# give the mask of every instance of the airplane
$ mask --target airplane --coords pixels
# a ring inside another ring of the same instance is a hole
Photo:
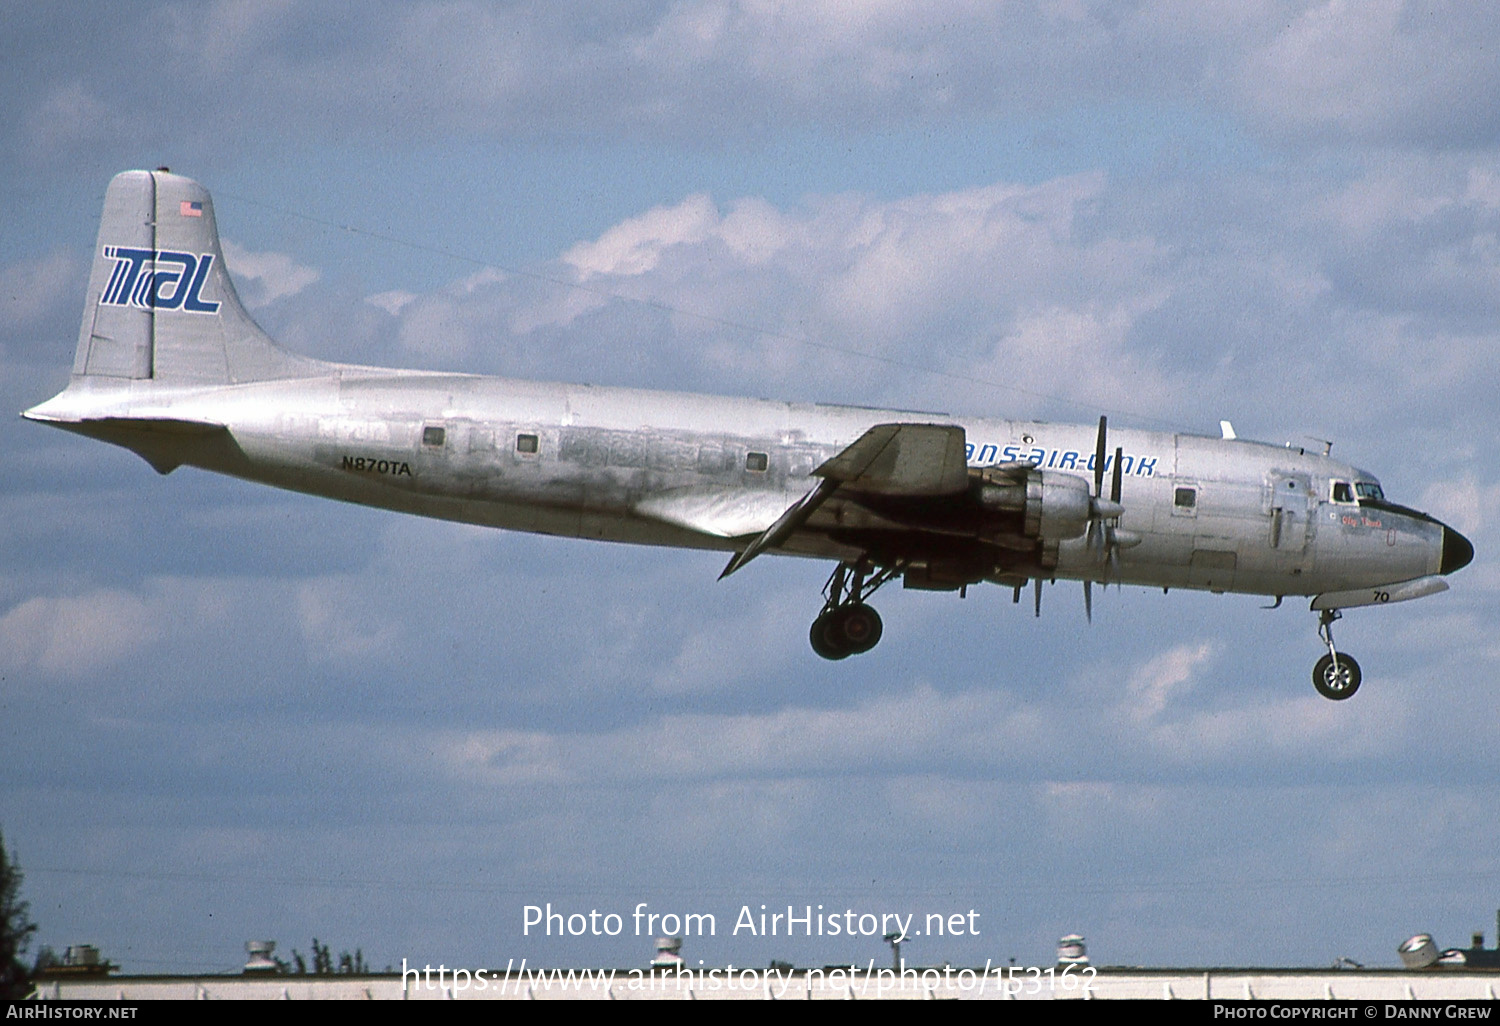
[[[1017,604],[1029,583],[1039,617],[1043,582],[1080,581],[1089,620],[1095,583],[1264,595],[1308,597],[1325,651],[1312,672],[1315,689],[1329,700],[1348,700],[1362,683],[1358,662],[1336,648],[1331,627],[1346,609],[1406,601],[1447,590],[1445,578],[1473,560],[1471,541],[1433,517],[1387,500],[1375,476],[1321,452],[1238,439],[1226,421],[1219,437],[1096,427],[552,383],[331,363],[291,353],[275,344],[243,309],[226,268],[210,194],[198,182],[164,169],[121,172],[108,186],[71,376],[66,389],[22,416],[133,451],[163,475],[184,464],[290,490],[407,513],[519,531],[730,553],[721,580],[767,552],[828,560],[834,564],[808,636],[817,655],[834,661],[871,650],[883,632],[870,595],[897,578],[908,588],[957,592],[987,582],[1010,588]]]

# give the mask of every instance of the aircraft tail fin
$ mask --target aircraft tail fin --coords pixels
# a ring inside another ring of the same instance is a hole
[[[216,227],[213,202],[207,190],[191,179],[162,170],[122,172],[111,181],[106,196],[73,370],[74,378],[149,380],[175,384],[229,384],[327,373],[326,365],[282,350],[268,337],[243,308],[226,269]]]

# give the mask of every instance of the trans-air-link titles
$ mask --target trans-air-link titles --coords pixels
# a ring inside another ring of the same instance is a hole
[[[1096,453],[1065,449],[1022,446],[966,443],[966,462],[980,466],[987,466],[999,463],[1028,463],[1039,469],[1065,470],[1079,473],[1093,470],[1096,459]],[[1153,477],[1159,457],[1123,454],[1121,460],[1121,476]],[[1105,456],[1105,473],[1113,473],[1114,457],[1112,453]]]

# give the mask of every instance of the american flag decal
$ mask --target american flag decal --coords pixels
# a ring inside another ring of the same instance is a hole
[[[182,201],[180,204],[180,215],[186,217],[202,217],[203,210],[203,206],[202,202],[196,201]]]

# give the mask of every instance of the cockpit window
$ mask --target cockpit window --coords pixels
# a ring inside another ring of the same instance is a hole
[[[1353,490],[1350,482],[1340,481],[1334,481],[1332,484],[1332,491],[1331,495],[1332,501],[1342,503],[1353,503],[1355,500]]]
[[[1383,501],[1384,497],[1381,487],[1377,482],[1369,481],[1355,482],[1355,489],[1359,499],[1369,499],[1377,501]]]

